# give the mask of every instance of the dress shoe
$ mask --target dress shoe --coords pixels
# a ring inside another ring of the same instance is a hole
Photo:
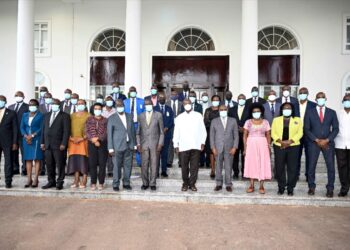
[[[214,189],[214,191],[218,191],[222,190],[222,186],[216,186]]]
[[[13,170],[13,173],[11,174],[15,175],[19,175],[20,174],[19,170]]]
[[[197,189],[195,185],[194,185],[190,187],[191,190],[195,192],[197,191]]]
[[[240,179],[239,178],[238,175],[233,175],[233,179],[236,180]]]
[[[293,190],[290,190],[287,192],[288,196],[293,196],[294,194]]]
[[[129,185],[123,185],[123,189],[128,190],[132,190],[132,187]]]
[[[279,195],[283,195],[285,191],[284,189],[279,189],[277,193]]]
[[[187,191],[188,189],[188,185],[183,184],[182,187],[181,191],[182,190],[183,191]]]
[[[113,173],[108,173],[108,177],[113,177]]]
[[[156,186],[152,186],[149,188],[153,191],[156,191],[157,187],[156,189]]]
[[[161,176],[165,178],[169,177],[168,176],[168,174],[166,173],[161,173]]]
[[[338,197],[343,197],[347,196],[347,193],[346,192],[342,192],[342,191],[338,193]]]
[[[47,189],[56,187],[56,184],[54,183],[47,183],[46,185],[42,186],[42,189]]]
[[[30,182],[26,184],[25,184],[24,188],[27,188],[32,187],[32,181]]]
[[[150,186],[142,185],[141,188],[141,190],[147,190],[149,187]]]
[[[233,190],[231,186],[227,186],[226,189],[227,192],[232,192],[232,190]]]
[[[117,192],[120,190],[119,187],[113,187],[113,190]]]
[[[160,177],[159,172],[156,176],[156,178],[159,178]]]
[[[56,184],[56,190],[62,190],[63,189],[63,185],[62,184],[58,184],[57,186]]]
[[[37,188],[38,186],[39,181],[37,180],[33,182],[32,187],[33,188]]]
[[[215,179],[215,174],[216,173],[212,172],[210,173],[210,177],[212,180]]]
[[[40,176],[45,176],[46,175],[45,171],[44,171],[40,173]]]
[[[6,186],[4,186],[8,189],[12,188],[12,184],[10,183],[6,183]]]
[[[331,190],[327,190],[326,197],[329,198],[333,198],[333,191]]]
[[[167,166],[167,168],[172,168],[172,164],[170,163],[168,163]]]
[[[308,195],[315,195],[315,188],[309,188],[308,193]]]

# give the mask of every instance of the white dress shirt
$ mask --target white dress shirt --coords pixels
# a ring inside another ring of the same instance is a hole
[[[203,119],[203,116],[199,113],[192,110],[190,113],[185,112],[181,113],[175,120],[175,127],[174,131],[173,140],[174,148],[179,148],[180,153],[181,152],[189,150],[201,150],[201,145],[204,145],[206,140],[207,134]]]
[[[326,106],[323,106],[322,108],[323,116],[323,120],[325,118]],[[317,105],[316,107],[318,114],[319,116],[320,114],[320,106]]]
[[[175,117],[178,115],[178,100],[173,101],[175,100],[171,100],[171,106],[172,110],[175,103],[175,110],[173,110]]]
[[[307,101],[303,103],[301,103],[299,102],[300,113],[300,117],[302,122],[303,123],[305,115],[307,104],[308,101]]]
[[[287,97],[283,96],[282,97],[282,101],[281,102],[282,104],[286,102],[290,103],[291,101],[290,96]],[[286,100],[287,98],[287,102]]]
[[[123,112],[123,114],[117,113],[123,124],[126,130],[127,130],[127,125],[126,116]],[[128,132],[126,135],[126,140],[127,142],[129,141]]]
[[[347,113],[343,108],[342,110],[338,112],[339,128],[339,132],[336,138],[335,139],[335,148],[342,149],[350,149],[350,113]]]
[[[134,108],[133,121],[135,124],[138,120],[137,119],[137,114],[138,116],[137,111],[137,99],[135,98],[131,98],[130,99],[130,112],[132,109],[132,105],[133,99],[134,99]]]
[[[234,107],[234,104],[232,100],[229,101],[225,100],[225,106]]]
[[[205,102],[207,103],[203,102],[201,103],[203,110],[204,113],[206,109],[210,107],[209,102]]]

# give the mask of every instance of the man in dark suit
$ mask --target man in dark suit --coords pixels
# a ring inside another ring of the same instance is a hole
[[[268,101],[263,104],[263,106],[265,110],[264,115],[264,119],[266,119],[269,123],[271,127],[272,123],[272,122],[274,118],[280,116],[280,111],[281,103],[276,102],[276,93],[274,90],[270,90],[268,96]]]
[[[70,114],[71,100],[72,94],[72,90],[70,89],[66,89],[64,92],[64,99],[65,100],[61,101],[60,107],[61,111],[66,112],[64,113]]]
[[[112,91],[111,95],[114,101],[114,102],[119,99],[120,100],[124,101],[126,98],[126,96],[124,94],[120,93],[120,84],[116,82],[117,83],[113,83],[112,87]]]
[[[184,101],[182,100],[189,98],[189,94],[190,90],[188,82],[185,82],[183,85],[183,90],[179,93],[178,98],[179,101],[182,102]]]
[[[64,180],[65,176],[65,170],[64,155],[66,151],[70,134],[70,116],[66,113],[60,110],[60,101],[57,99],[53,99],[51,107],[52,111],[46,114],[44,120],[42,131],[41,142],[41,149],[45,151],[45,156],[47,171],[48,179],[48,183],[41,188],[45,189],[56,187],[57,191],[63,189]],[[56,181],[56,168],[58,172],[58,176]]]
[[[203,114],[203,112],[202,105],[197,102],[196,93],[195,91],[190,91],[189,94],[189,100],[191,100],[192,110],[200,113]],[[180,112],[184,112],[185,111],[183,105],[182,107],[182,111]]]
[[[39,107],[39,112],[43,114],[45,114],[51,111],[52,98],[52,94],[50,93],[45,93],[44,100],[44,104],[40,104]]]
[[[238,104],[234,101],[233,100],[233,96],[231,91],[227,91],[225,94],[225,104],[228,108],[228,109],[232,108]]]
[[[161,176],[164,177],[168,177],[167,170],[170,143],[171,143],[173,135],[174,121],[174,113],[171,107],[165,104],[165,100],[166,98],[164,93],[160,93],[158,97],[159,106],[154,107],[154,110],[160,112],[162,115],[164,130],[164,144],[160,154],[161,172]]]
[[[307,88],[303,87],[299,89],[299,105],[300,117],[302,121],[304,121],[305,115],[308,111],[315,108],[317,104],[309,100],[308,99],[309,92]],[[309,167],[309,162],[308,143],[307,136],[304,134],[300,141],[299,154],[299,156],[297,168],[297,176],[299,179],[301,166],[301,160],[303,151],[303,147],[305,150],[305,171],[306,181],[308,181],[308,175],[307,175]]]
[[[1,137],[0,144],[0,156],[2,151],[4,154],[5,165],[4,163],[5,178],[6,188],[11,188],[12,186],[13,167],[12,166],[13,156],[12,151],[17,150],[18,148],[18,127],[17,116],[15,112],[5,107],[7,101],[5,96],[0,95],[0,139]]]
[[[258,103],[262,104],[266,103],[266,100],[260,97],[259,96],[259,90],[257,86],[255,86],[251,89],[251,93],[252,97],[246,100],[246,104],[248,108],[252,103]]]
[[[151,95],[145,97],[144,100],[148,100],[147,99],[151,100],[154,107],[158,106],[158,101],[159,103],[158,96],[158,90],[156,85],[152,85],[151,90]]]
[[[335,168],[334,164],[335,158],[335,149],[334,140],[339,131],[339,125],[336,113],[335,111],[325,106],[326,100],[326,96],[323,92],[319,92],[316,96],[316,100],[317,104],[316,108],[310,109],[306,114],[304,120],[304,131],[309,141],[308,149],[309,155],[308,183],[309,187],[308,195],[314,195],[316,186],[315,181],[315,171],[320,152],[321,150],[326,162],[328,181],[326,188],[327,188],[327,192],[326,196],[329,198],[333,197],[334,184],[335,178]]]
[[[8,107],[11,110],[15,111],[17,115],[18,141],[16,144],[19,146],[19,149],[12,151],[13,157],[12,168],[13,166],[13,174],[15,175],[20,173],[19,151],[20,149],[21,153],[21,172],[22,176],[26,176],[26,170],[25,163],[23,159],[24,152],[23,151],[23,143],[22,138],[20,131],[20,124],[24,113],[29,112],[29,105],[23,101],[25,97],[23,91],[17,91],[15,94],[15,98],[16,102]]]
[[[242,178],[244,175],[244,157],[243,153],[244,151],[243,134],[244,130],[243,128],[246,121],[249,117],[249,108],[246,104],[246,98],[244,94],[240,94],[237,99],[238,103],[238,105],[236,105],[228,110],[228,116],[231,117],[235,118],[237,122],[239,131],[239,138],[238,147],[235,154],[234,153],[233,166],[233,178],[238,179],[239,175],[239,157],[241,154],[241,168]]]
[[[48,91],[47,87],[43,86],[41,86],[39,90],[39,97],[38,102],[39,100],[39,105],[44,104],[45,104],[45,94],[49,92]]]
[[[298,99],[294,97],[290,96],[291,92],[291,87],[288,85],[286,85],[282,87],[282,96],[276,99],[276,103],[277,102],[281,104],[286,103],[284,102],[288,102],[290,103],[294,106],[295,114],[296,117],[300,117],[299,104]]]

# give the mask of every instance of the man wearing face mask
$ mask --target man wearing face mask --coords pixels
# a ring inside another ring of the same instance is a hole
[[[264,117],[269,123],[271,127],[272,123],[272,122],[274,118],[279,116],[281,103],[276,102],[276,93],[274,90],[270,90],[268,94],[268,98],[267,102],[263,104],[264,110],[265,108],[265,115]]]
[[[112,87],[112,91],[111,95],[113,99],[113,101],[115,101],[119,99],[124,101],[126,98],[126,96],[125,95],[121,93],[120,88],[120,87],[119,83],[113,83]]]
[[[44,104],[40,104],[39,107],[39,109],[40,113],[45,114],[51,111],[52,98],[52,94],[47,92],[46,94],[45,92],[44,100]]]
[[[202,109],[205,113],[205,110],[211,106],[210,102],[209,101],[209,97],[207,93],[205,92],[203,92],[202,94],[201,101]]]
[[[12,156],[13,161],[12,164],[13,170],[13,174],[15,175],[20,173],[20,164],[21,164],[21,175],[24,176],[26,175],[25,163],[23,157],[23,137],[21,136],[20,129],[20,123],[22,119],[23,114],[27,112],[29,112],[29,105],[23,101],[25,97],[23,91],[17,91],[15,94],[15,100],[16,102],[8,107],[11,110],[15,111],[17,116],[17,125],[18,131],[17,133],[18,137],[18,141],[17,145],[19,145],[19,149],[13,151],[12,150],[13,158]],[[21,151],[21,163],[20,163],[19,158],[19,150]]]
[[[165,99],[166,99],[165,95],[164,93],[160,93],[158,99],[159,97],[159,105],[155,107],[154,106],[154,111],[159,111],[162,115],[163,122],[164,128],[164,143],[160,154],[161,176],[166,178],[167,176],[168,178],[167,169],[168,160],[169,152],[169,147],[173,136],[174,120],[174,115],[173,111],[170,106],[166,105]],[[156,173],[159,174],[159,172]]]
[[[65,100],[61,101],[60,107],[61,111],[66,112],[64,113],[70,114],[71,106],[71,100],[72,94],[72,90],[68,89],[67,88],[64,92],[64,99]]]
[[[201,114],[203,114],[203,110],[202,105],[197,102],[196,93],[195,91],[190,91],[189,94],[189,100],[191,101],[192,109],[193,111],[198,112]],[[182,112],[186,111],[184,109],[184,105],[182,108]]]
[[[49,92],[48,91],[47,87],[43,86],[41,86],[39,90],[39,100],[38,100],[40,105],[45,104],[45,94]]]
[[[326,96],[323,92],[319,92],[316,96],[316,100],[317,106],[306,113],[304,120],[304,131],[309,141],[308,149],[309,155],[308,184],[309,188],[308,195],[314,195],[316,186],[315,179],[315,172],[320,152],[322,152],[325,159],[327,170],[328,182],[326,186],[327,190],[326,196],[329,198],[333,198],[334,183],[335,179],[334,152],[334,140],[339,131],[339,125],[336,113],[335,111],[325,106],[326,102]]]
[[[94,103],[90,106],[89,113],[92,115],[94,115],[94,104],[98,103],[102,105],[103,106],[105,105],[104,100],[104,98],[102,94],[97,94],[96,98],[95,103]]]
[[[281,104],[282,104],[286,102],[290,103],[294,106],[295,114],[296,117],[300,117],[299,104],[298,99],[289,95],[291,95],[291,87],[288,85],[284,85],[282,88],[282,96],[276,99],[276,103],[277,102]]]
[[[181,164],[183,184],[182,187],[182,191],[187,191],[189,188],[193,191],[198,191],[195,185],[197,180],[199,163],[200,157],[200,152],[204,150],[204,147],[207,135],[202,115],[192,110],[192,104],[189,99],[185,99],[183,102],[185,112],[181,113],[175,120],[175,127],[174,131],[173,142],[176,153],[178,153]]]
[[[188,82],[185,82],[183,85],[183,90],[180,94],[179,92],[178,99],[179,101],[183,102],[184,99],[188,99],[189,98],[189,94],[190,90]]]
[[[299,89],[299,106],[301,122],[303,123],[305,116],[306,113],[310,110],[316,107],[316,103],[313,102],[309,100],[308,99],[309,92],[307,88],[303,87]],[[297,167],[297,177],[299,180],[301,165],[301,157],[302,159],[303,147],[305,150],[305,173],[306,181],[308,181],[308,175],[307,175],[309,167],[308,143],[307,136],[303,135],[302,139],[300,141],[298,166]]]
[[[254,86],[251,90],[251,95],[252,97],[246,100],[246,104],[248,108],[252,103],[258,103],[262,104],[266,103],[266,100],[260,97],[259,96],[259,90],[257,86]]]
[[[340,193],[339,191],[338,196],[340,197],[344,197],[348,195],[350,183],[350,124],[350,94],[348,93],[343,97],[343,101],[342,103],[344,108],[338,112],[339,124],[339,133],[335,140],[335,150],[338,168],[339,177],[341,185]]]
[[[232,108],[238,104],[236,102],[232,100],[233,96],[231,91],[227,91],[225,95],[225,105],[229,108],[227,109]]]
[[[12,165],[13,159],[13,155],[12,151],[17,150],[18,148],[18,129],[17,116],[15,112],[7,108],[6,107],[7,100],[5,96],[0,95],[0,139],[1,137],[0,144],[0,156],[3,151],[5,162],[4,167],[6,188],[11,188],[12,186],[13,167]]]
[[[154,107],[158,105],[158,90],[156,85],[152,85],[151,90],[151,95],[145,97],[144,100],[148,99],[151,100]]]
[[[79,95],[77,93],[73,93],[71,96],[71,101],[70,99],[71,105],[69,111],[68,109],[68,114],[72,114],[76,112],[78,112],[78,105]]]
[[[239,131],[239,141],[236,154],[234,155],[233,164],[233,178],[238,179],[240,170],[239,169],[239,159],[241,155],[241,168],[242,178],[244,175],[244,153],[243,155],[244,149],[243,136],[244,128],[243,128],[246,121],[249,117],[249,108],[246,103],[246,98],[244,94],[240,94],[237,99],[238,105],[236,105],[228,110],[228,116],[231,117],[235,118],[238,125]]]

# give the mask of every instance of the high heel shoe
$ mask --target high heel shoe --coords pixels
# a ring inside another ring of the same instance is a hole
[[[32,188],[37,188],[39,183],[39,181],[37,180],[32,184]]]
[[[27,188],[32,187],[32,179],[29,183],[25,184],[24,188]]]

